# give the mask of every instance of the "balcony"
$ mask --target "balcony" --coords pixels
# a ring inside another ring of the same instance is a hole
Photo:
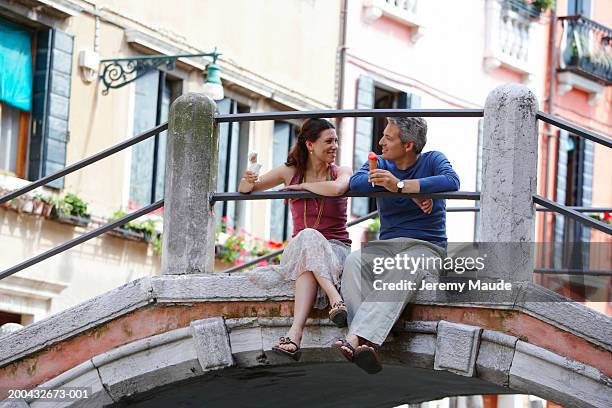
[[[363,0],[364,9],[363,18],[366,23],[370,24],[384,16],[396,21],[408,27],[411,31],[411,42],[415,43],[422,37],[424,28],[418,13],[419,0]]]
[[[532,26],[533,19],[538,17],[537,13],[520,2],[508,0],[486,0],[485,17],[485,39],[484,68],[487,73],[503,66],[522,75],[525,83],[529,83],[533,75],[533,65],[531,59],[532,52],[531,47]]]
[[[612,29],[581,16],[567,16],[559,18],[562,29],[561,40],[559,46],[559,59],[558,76],[561,94],[566,92],[573,88],[581,89],[589,93],[592,99],[598,99],[602,92],[604,87],[612,85]]]

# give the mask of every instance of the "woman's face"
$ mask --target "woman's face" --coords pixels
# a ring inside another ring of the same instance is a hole
[[[336,159],[338,147],[338,139],[334,129],[327,129],[322,131],[318,139],[314,142],[307,141],[306,143],[308,148],[312,152],[311,156],[329,164],[334,163]]]

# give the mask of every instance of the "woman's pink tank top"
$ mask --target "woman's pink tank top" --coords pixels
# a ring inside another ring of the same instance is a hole
[[[328,197],[321,199],[295,199],[290,201],[290,206],[294,227],[292,237],[305,228],[313,228],[319,231],[326,239],[330,240],[334,239],[350,245],[351,241],[346,227],[347,217],[347,197]],[[303,182],[303,174],[296,173],[289,184],[299,184]],[[337,166],[331,164],[330,169],[331,180],[337,179]],[[323,206],[319,223],[315,228],[316,222],[320,209],[319,205]],[[306,215],[304,218],[304,211],[306,211]]]

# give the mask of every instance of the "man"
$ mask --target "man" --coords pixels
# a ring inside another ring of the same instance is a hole
[[[393,196],[376,198],[381,224],[379,241],[375,241],[363,249],[352,253],[347,257],[342,278],[341,290],[348,312],[349,331],[346,338],[335,343],[347,358],[369,373],[376,373],[382,369],[375,348],[383,343],[408,302],[414,297],[427,271],[424,267],[405,268],[409,264],[386,263],[387,268],[381,268],[381,259],[401,257],[443,257],[447,243],[446,230],[446,209],[444,200],[424,200]],[[433,151],[421,153],[426,143],[427,123],[420,117],[407,118],[389,118],[379,143],[382,148],[382,156],[378,157],[376,169],[371,169],[368,161],[350,178],[350,190],[364,192],[385,190],[403,193],[427,193],[459,190],[459,178],[442,152]],[[409,281],[412,289],[392,292],[383,290],[385,283]],[[379,267],[375,273],[375,266]]]

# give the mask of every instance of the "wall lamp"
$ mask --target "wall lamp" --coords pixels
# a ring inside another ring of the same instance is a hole
[[[169,70],[173,70],[176,65],[176,60],[180,58],[212,57],[212,62],[206,66],[206,81],[204,87],[204,93],[214,100],[221,100],[225,96],[220,77],[220,69],[216,62],[217,58],[221,55],[216,49],[210,53],[150,56],[138,56],[125,58],[111,59],[104,59],[99,62],[103,64],[102,71],[99,77],[104,85],[103,95],[107,95],[110,89],[120,88],[130,83],[163,65]]]

